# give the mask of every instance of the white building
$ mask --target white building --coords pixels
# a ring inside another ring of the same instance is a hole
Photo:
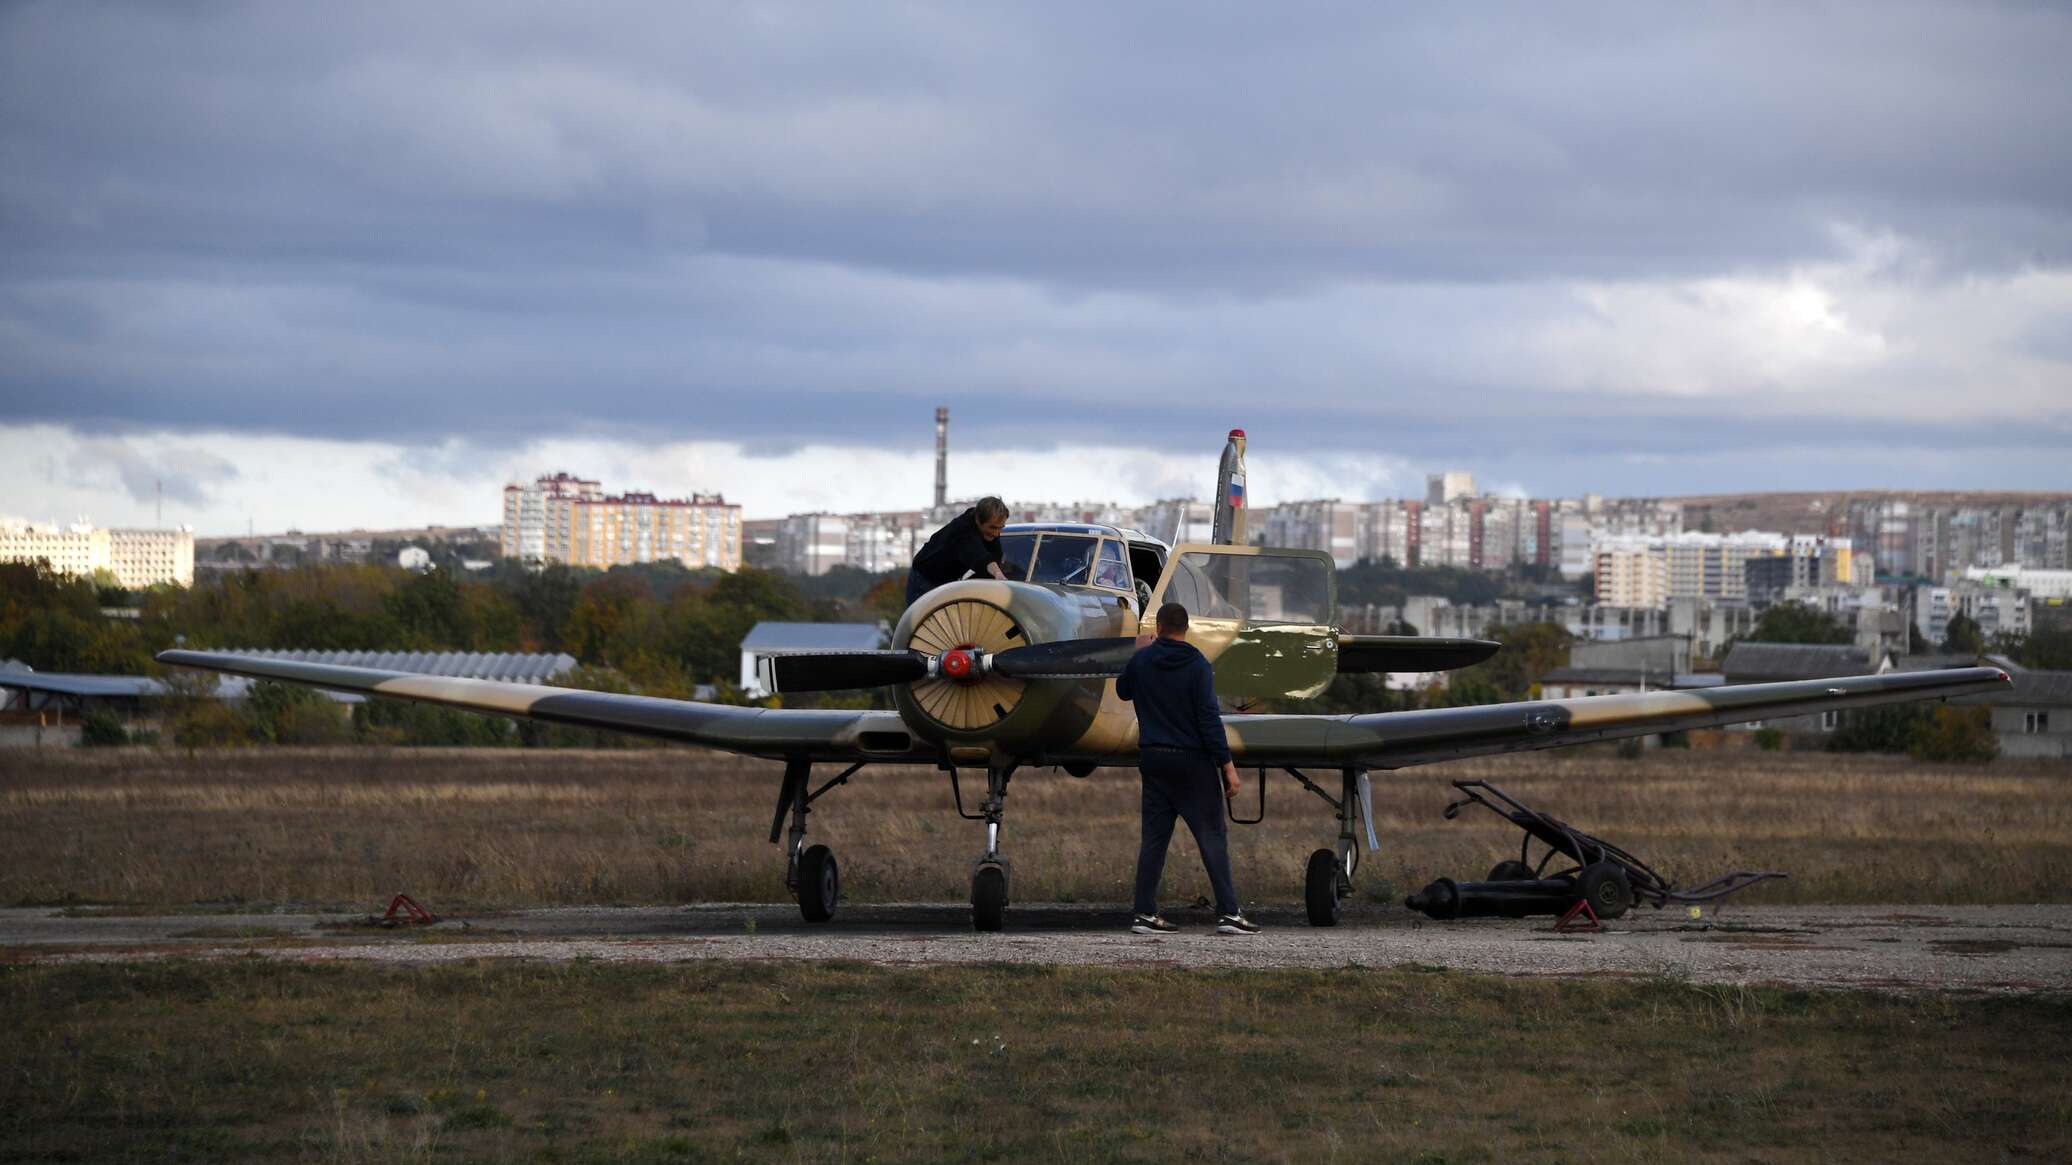
[[[1430,506],[1446,505],[1460,499],[1473,498],[1478,495],[1472,474],[1465,471],[1447,471],[1428,475],[1426,504]]]
[[[1207,543],[1213,540],[1214,508],[1213,503],[1188,499],[1166,499],[1137,510],[1132,521],[1123,523],[1173,545],[1184,543]],[[1248,533],[1255,534],[1256,516],[1248,522]]]
[[[788,515],[779,529],[777,544],[777,561],[780,569],[793,573],[814,576],[823,575],[836,566],[849,565],[849,538],[851,519],[847,516],[821,513]]]
[[[0,520],[0,561],[23,562],[45,561],[58,573],[87,578],[104,569],[124,588],[141,589],[163,584],[192,585],[194,574],[194,542],[191,528],[153,529],[106,529],[83,522],[64,527],[13,520]]]
[[[2007,566],[1966,569],[1963,573],[1964,580],[1990,588],[2018,589],[2028,592],[2034,600],[2072,600],[2072,569],[2043,569],[2014,565]]]
[[[1645,560],[1659,560],[1666,571],[1660,598],[1653,605],[1678,597],[1742,600],[1747,598],[1747,563],[1752,559],[1791,555],[1799,540],[1782,534],[1750,531],[1727,534],[1684,532],[1666,536],[1616,536],[1599,539],[1592,554],[1596,565],[1598,602],[1617,602],[1608,589],[1620,585],[1643,588],[1652,586],[1658,576]],[[1621,597],[1649,598],[1653,592],[1644,589],[1621,593]]]

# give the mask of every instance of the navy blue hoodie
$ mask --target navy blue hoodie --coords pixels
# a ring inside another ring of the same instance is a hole
[[[1232,759],[1213,688],[1212,666],[1196,648],[1183,640],[1160,638],[1135,653],[1118,678],[1116,688],[1119,698],[1135,703],[1140,729],[1139,746],[1202,752],[1219,765]]]

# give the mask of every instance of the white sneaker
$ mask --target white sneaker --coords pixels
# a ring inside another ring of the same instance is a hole
[[[1240,914],[1229,914],[1219,917],[1216,933],[1223,935],[1251,935],[1259,933],[1261,928]]]

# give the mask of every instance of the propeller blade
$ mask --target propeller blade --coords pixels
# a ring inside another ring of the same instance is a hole
[[[802,692],[868,688],[912,682],[927,676],[928,657],[914,651],[849,651],[766,655],[758,661],[759,675],[766,690],[773,692]]]
[[[1110,678],[1120,674],[1136,650],[1135,638],[1093,638],[1040,643],[1010,649],[991,656],[990,669],[1001,676],[1026,679]]]

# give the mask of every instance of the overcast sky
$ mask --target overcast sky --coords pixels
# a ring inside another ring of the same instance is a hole
[[[2072,13],[2056,4],[976,5],[62,2],[0,6],[0,513],[123,524],[164,516],[210,532],[493,520],[503,479],[561,468],[656,492],[723,491],[754,515],[922,505],[932,487],[932,407],[953,408],[952,492],[1133,501],[1210,490],[1224,431],[1247,428],[1257,500],[1420,493],[1425,471],[1464,467],[1492,486],[1541,496],[1856,487],[2072,489]]]

